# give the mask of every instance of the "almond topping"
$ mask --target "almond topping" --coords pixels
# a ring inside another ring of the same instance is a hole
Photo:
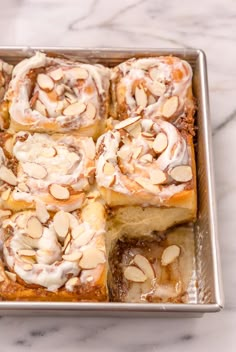
[[[70,290],[72,287],[72,291],[74,287],[80,285],[80,279],[77,277],[73,277],[69,279],[66,283],[66,285],[65,285],[67,290]]]
[[[160,132],[156,137],[153,143],[153,149],[156,153],[160,153],[165,150],[168,144],[168,142],[167,137],[165,133]]]
[[[96,268],[98,264],[101,264],[105,262],[105,258],[104,254],[101,250],[94,248],[90,248],[83,252],[83,254],[82,258],[79,263],[80,267],[83,269],[91,269]]]
[[[48,73],[53,80],[55,81],[59,81],[63,76],[63,72],[61,68],[59,68],[57,69],[52,71]]]
[[[112,187],[115,183],[116,181],[116,177],[114,174],[112,177],[111,175],[109,182],[108,187]]]
[[[0,179],[11,185],[16,186],[17,184],[17,179],[13,172],[9,169],[3,165],[0,168]]]
[[[36,254],[35,250],[29,249],[22,249],[18,251],[18,255],[21,256],[25,256],[29,257],[37,255]]]
[[[86,107],[86,104],[79,102],[75,102],[77,103],[74,103],[70,105],[64,109],[63,114],[69,116],[78,115],[85,111]]]
[[[135,282],[145,282],[147,280],[147,276],[141,270],[134,266],[128,266],[124,271],[124,276],[127,280]]]
[[[141,127],[140,123],[138,123],[134,125],[134,127],[131,126],[132,128],[127,129],[129,133],[132,137],[136,138],[140,135],[142,130]]]
[[[36,214],[41,223],[46,223],[50,217],[50,216],[47,210],[46,205],[42,202],[36,201]]]
[[[144,155],[139,159],[141,163],[142,162],[147,163],[148,162],[152,162],[153,160],[153,156],[150,154],[146,154]]]
[[[115,171],[115,169],[113,165],[111,163],[107,162],[104,164],[104,166],[103,170],[104,174],[109,176],[114,175]]]
[[[40,239],[43,233],[43,227],[41,223],[40,222],[37,217],[33,216],[31,217],[30,217],[27,223],[27,227],[26,228],[27,234],[31,237],[35,239]]]
[[[142,146],[138,147],[133,151],[133,158],[136,159],[140,156],[141,153],[143,148],[142,147]]]
[[[167,100],[164,104],[163,106],[162,113],[164,117],[169,118],[175,113],[178,107],[178,98],[177,96],[173,96]]]
[[[47,110],[45,106],[40,100],[36,100],[36,101],[34,105],[34,110],[37,110],[41,115],[46,116],[47,116]]]
[[[82,252],[74,252],[70,254],[66,254],[62,255],[62,258],[67,261],[78,261],[82,256]]]
[[[155,136],[151,133],[147,132],[142,132],[142,136],[147,139],[153,139],[154,137]]]
[[[164,183],[166,180],[166,176],[164,172],[162,170],[158,169],[152,169],[150,172],[150,179],[153,184],[158,184],[156,185]]]
[[[2,218],[7,217],[11,215],[11,211],[9,210],[4,210],[0,209],[0,218]]]
[[[28,271],[32,270],[33,266],[32,264],[27,263],[23,265],[23,270]]]
[[[47,175],[47,171],[44,167],[39,164],[28,162],[24,163],[22,165],[24,171],[27,175],[36,179],[44,179]]]
[[[148,87],[152,94],[156,96],[160,96],[164,94],[166,89],[166,88],[164,84],[157,81],[155,81],[150,85]]]
[[[191,180],[193,176],[191,167],[186,165],[181,165],[183,166],[177,166],[171,170],[170,175],[173,179],[179,182],[187,182]]]
[[[7,201],[9,197],[11,192],[11,188],[9,188],[7,189],[1,193],[1,196],[2,200]]]
[[[136,87],[135,92],[135,98],[137,105],[143,108],[145,108],[147,104],[147,96],[143,88]]]
[[[79,236],[77,237],[75,241],[76,245],[80,247],[85,245],[91,241],[94,236],[94,232],[90,231],[92,232],[84,232]]]
[[[19,213],[21,214],[17,214],[17,215],[14,219],[17,226],[22,229],[25,228],[26,223],[25,222],[25,217],[23,213]]]
[[[54,86],[54,82],[53,81],[48,75],[44,74],[39,74],[37,77],[37,82],[41,89],[46,90],[52,91],[50,90],[52,90]]]
[[[161,261],[162,266],[166,266],[170,264],[179,257],[180,253],[180,248],[176,245],[172,245],[166,248],[165,248],[162,254]]]
[[[50,185],[49,190],[50,194],[56,199],[61,200],[66,200],[70,198],[70,193],[68,189],[60,185],[55,184],[51,184],[53,185]]]
[[[69,217],[67,213],[63,211],[60,211],[56,213],[53,219],[53,222],[54,228],[56,232],[59,236],[60,237],[64,238],[67,234],[69,230],[70,224]]]
[[[136,255],[135,256],[133,262],[141,269],[146,276],[147,278],[151,279],[151,280],[155,278],[155,274],[153,268],[148,259],[143,256],[143,255],[138,254]]]
[[[86,69],[78,67],[76,67],[71,69],[67,72],[69,73],[76,79],[84,79],[88,78],[88,71]]]
[[[127,160],[125,159],[129,159],[130,155],[130,150],[126,149],[128,148],[122,147],[124,148],[120,147],[122,148],[117,152],[117,156],[122,159]]]
[[[150,180],[142,177],[137,177],[135,180],[138,184],[142,186],[143,188],[149,192],[156,194],[160,191],[160,189],[157,185],[153,185]]]
[[[5,143],[4,146],[5,150],[10,154],[12,155],[13,149],[13,138],[8,138]]]
[[[71,235],[69,232],[65,238],[64,243],[62,250],[66,255],[69,251],[71,246]]]
[[[96,107],[90,102],[88,102],[86,110],[86,112],[85,112],[88,119],[93,119],[95,117],[96,113]]]
[[[14,282],[16,282],[16,274],[8,271],[5,271],[5,273],[10,280]]]
[[[150,95],[148,98],[148,105],[151,105],[156,103],[156,100],[153,95]]]
[[[40,152],[43,157],[47,157],[48,158],[54,157],[57,153],[56,149],[53,147],[44,147],[46,148],[42,148],[42,150]]]
[[[31,257],[32,256],[23,256],[21,255],[20,257],[23,262],[26,263],[30,264],[34,264],[36,263],[36,259],[35,256]]]
[[[140,117],[142,116],[138,116],[134,117],[131,117],[126,119],[115,125],[115,129],[120,130],[118,129],[122,129],[135,123],[142,118]]]
[[[29,192],[29,188],[26,184],[22,182],[23,183],[19,183],[18,186],[17,186],[20,191],[28,193]]]
[[[65,98],[67,99],[70,104],[72,104],[76,102],[77,102],[77,97],[74,95],[68,92],[65,93]]]

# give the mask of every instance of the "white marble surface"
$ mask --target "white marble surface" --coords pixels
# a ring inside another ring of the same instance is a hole
[[[0,45],[84,46],[163,47],[198,47],[204,49],[208,58],[211,106],[214,141],[215,166],[219,221],[219,227],[226,306],[221,314],[209,314],[200,319],[175,319],[169,320],[101,318],[85,318],[4,317],[0,318],[0,351],[31,351],[37,352],[43,349],[53,351],[126,351],[131,352],[182,351],[221,351],[232,352],[236,350],[236,277],[235,273],[236,261],[236,243],[235,239],[236,217],[236,182],[234,174],[236,170],[236,160],[235,156],[236,142],[236,0],[207,0],[200,2],[189,0],[126,0],[120,1],[100,0],[0,0]]]

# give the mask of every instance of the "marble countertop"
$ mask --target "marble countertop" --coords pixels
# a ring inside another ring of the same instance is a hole
[[[168,1],[164,0],[125,0],[121,1],[99,0],[0,0],[0,45],[21,45],[103,47],[186,47],[202,48],[206,53],[208,60],[210,95],[213,135],[219,228],[224,287],[226,303],[224,311],[217,314],[209,314],[200,319],[139,319],[109,318],[29,317],[0,317],[0,352],[29,351],[40,352],[44,349],[52,351],[115,351],[141,352],[188,351],[223,351],[230,352],[236,350],[236,301],[235,297],[236,289],[236,245],[235,236],[236,220],[235,211],[236,179],[233,174],[236,169],[236,158],[232,156],[236,149],[236,91],[235,87],[236,75],[236,0],[205,0],[204,4],[189,0]]]

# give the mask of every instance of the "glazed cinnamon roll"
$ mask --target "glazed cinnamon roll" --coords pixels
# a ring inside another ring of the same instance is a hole
[[[9,127],[9,116],[8,112],[7,105],[3,100],[6,90],[8,89],[9,83],[11,79],[12,74],[13,66],[7,63],[0,59],[0,129],[3,130]]]
[[[34,56],[21,62],[14,68],[13,77],[8,91],[5,98],[9,105],[9,111],[11,119],[11,123],[10,127],[12,131],[23,131],[54,133],[58,132],[63,133],[67,132],[76,133],[79,135],[95,137],[103,131],[108,111],[109,69],[99,65],[93,65],[80,63],[63,59],[48,57],[45,53],[37,52]]]
[[[67,135],[52,135],[24,132],[19,132],[11,137],[12,141],[12,152],[10,169],[0,171],[0,180],[3,180],[7,188],[1,196],[3,207],[16,211],[32,208],[35,208],[36,201],[40,201],[47,205],[47,209],[53,211],[61,210],[72,211],[81,208],[86,200],[86,194],[90,189],[94,182],[94,178],[95,168],[94,164],[95,150],[95,145],[91,137],[78,137]],[[4,174],[11,173],[11,179]]]
[[[3,221],[3,235],[4,239],[3,250],[3,261],[0,272],[0,297],[4,300],[27,300],[50,301],[107,301],[106,272],[106,254],[104,241],[105,225],[105,214],[103,206],[99,203],[94,202],[84,207],[81,214],[77,212],[71,213],[60,211],[55,214],[48,214],[46,207],[31,211],[20,212]]]
[[[159,57],[135,59],[131,59],[118,65],[113,69],[112,76],[112,105],[111,114],[117,119],[122,120],[135,115],[140,114],[146,118],[161,118],[176,123],[176,125],[188,125],[191,130],[193,127],[193,120],[194,104],[192,94],[192,71],[191,66],[187,62],[176,57],[165,56],[167,57]]]
[[[107,204],[113,207],[118,206],[124,206],[159,207],[164,208],[171,207],[185,209],[181,213],[183,217],[187,216],[187,219],[194,219],[196,215],[196,196],[195,163],[192,139],[191,135],[181,134],[173,125],[166,121],[159,119],[154,122],[148,119],[143,119],[139,116],[135,117],[129,118],[117,124],[113,131],[109,131],[100,137],[97,142],[96,179],[101,193]],[[178,217],[174,220],[178,222]]]
[[[164,233],[147,236],[140,235],[137,237],[128,234],[119,238],[110,252],[109,259],[109,287],[111,296],[111,300],[121,302],[133,302],[184,303],[188,302],[191,297],[191,292],[194,288],[191,280],[194,266],[194,240],[192,228],[186,227],[180,227]]]

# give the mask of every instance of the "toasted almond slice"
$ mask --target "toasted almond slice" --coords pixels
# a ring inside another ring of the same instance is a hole
[[[153,156],[150,154],[148,153],[144,155],[139,159],[141,163],[142,162],[147,163],[149,162],[152,162],[153,160]]]
[[[120,130],[118,129],[122,129],[126,127],[130,126],[135,123],[141,119],[141,116],[137,116],[135,117],[131,117],[126,119],[115,125],[115,129]]]
[[[64,93],[65,89],[65,88],[64,84],[58,84],[55,89],[56,94],[59,96],[60,96]],[[60,102],[59,100],[58,105]]]
[[[2,200],[7,201],[9,197],[11,192],[11,188],[9,188],[7,189],[1,193],[1,196]]]
[[[138,268],[134,266],[128,266],[124,271],[124,276],[127,280],[135,282],[145,282],[147,280],[147,276]]]
[[[149,95],[148,100],[148,105],[151,105],[156,103],[156,100],[154,96],[153,95]]]
[[[53,185],[50,185],[49,190],[50,194],[56,199],[61,200],[66,200],[70,198],[70,193],[68,189],[67,188],[60,185],[55,184],[51,184]]]
[[[22,164],[22,167],[24,171],[27,175],[36,179],[44,179],[47,175],[47,170],[41,165],[36,163],[30,162],[26,162]]]
[[[62,258],[67,261],[76,261],[80,260],[80,259],[82,256],[82,252],[74,252],[70,254],[66,254],[62,255]]]
[[[160,191],[160,189],[157,185],[153,185],[150,180],[142,177],[137,177],[135,180],[138,184],[142,186],[143,188],[149,192],[156,194]]]
[[[159,80],[161,75],[161,71],[156,67],[154,67],[150,69],[150,76],[153,81],[158,80]]]
[[[63,114],[69,116],[78,115],[85,111],[86,107],[86,104],[79,102],[75,102],[77,103],[74,103],[70,105],[64,109]]]
[[[0,209],[0,218],[2,218],[7,217],[11,215],[11,211],[9,210],[4,210]]]
[[[58,81],[62,79],[63,77],[63,72],[61,68],[59,68],[57,69],[52,71],[48,73],[51,78],[55,81]]]
[[[22,182],[17,185],[17,186],[20,191],[28,193],[29,191],[29,187],[23,182]]]
[[[155,81],[150,85],[148,87],[152,94],[156,96],[160,96],[164,94],[166,89],[166,88],[165,84],[162,83],[158,81]]]
[[[47,222],[50,217],[50,215],[47,210],[46,205],[42,202],[36,201],[36,214],[41,223],[43,223],[43,224]]]
[[[130,126],[132,127],[128,129],[127,127],[127,129],[129,133],[132,137],[136,138],[140,135],[142,130],[141,127],[140,123],[135,124],[134,126]]]
[[[69,70],[68,69],[68,73],[69,73],[74,77],[72,78],[79,79],[84,79],[88,78],[88,71],[86,69],[79,67],[75,67],[73,68]]]
[[[47,116],[47,110],[45,106],[40,100],[36,100],[36,101],[34,105],[34,110],[37,110],[41,115],[46,116]]]
[[[16,224],[19,228],[24,229],[26,225],[26,221],[25,217],[23,213],[19,213],[21,214],[17,214],[15,218],[15,220],[14,218]]]
[[[66,236],[64,242],[64,244],[62,250],[64,253],[65,254],[69,253],[69,252],[71,245],[71,236],[70,231]]]
[[[104,165],[104,166],[103,170],[104,174],[109,176],[114,175],[115,171],[115,168],[110,162],[106,162]]]
[[[0,178],[3,182],[4,181],[9,184],[15,186],[17,185],[17,179],[13,172],[9,169],[3,165],[0,168]]]
[[[32,270],[33,269],[33,265],[29,263],[25,263],[24,265],[23,263],[23,270],[28,271]]]
[[[137,159],[140,155],[142,151],[143,147],[141,146],[139,147],[138,147],[133,151],[133,155],[132,155],[134,159]]]
[[[77,277],[73,277],[71,278],[66,282],[65,286],[67,290],[72,291],[73,291],[73,290],[75,286],[79,286],[80,284],[81,283],[79,278]]]
[[[7,152],[12,155],[13,149],[13,138],[11,137],[12,138],[8,138],[5,142],[4,147]]]
[[[16,282],[16,274],[8,271],[6,270],[5,269],[5,273],[10,280],[14,282]]]
[[[77,237],[75,241],[76,245],[77,246],[79,247],[84,246],[91,241],[94,236],[95,233],[91,231],[89,232],[84,232],[79,236]]]
[[[104,254],[101,250],[94,248],[90,248],[86,250],[83,253],[82,259],[80,260],[79,264],[82,269],[92,269],[96,267],[97,267],[98,264],[101,264],[105,262],[105,258]]]
[[[171,170],[170,175],[173,179],[179,182],[187,182],[191,180],[193,176],[191,167],[186,165],[180,165],[182,166],[177,166]]]
[[[142,255],[138,254],[134,257],[133,261],[135,265],[136,264],[143,272],[146,276],[147,278],[151,279],[151,280],[155,278],[155,274],[152,266],[147,258]]]
[[[156,137],[153,143],[153,149],[156,153],[160,153],[165,150],[168,144],[168,142],[166,134],[162,132],[160,132]]]
[[[77,98],[77,97],[69,92],[66,92],[65,94],[65,98],[67,99],[70,104],[72,104],[76,103],[78,99]]]
[[[50,91],[54,88],[54,84],[53,80],[48,76],[49,75],[43,74],[42,73],[37,76],[37,82],[41,89]]]
[[[164,104],[163,106],[162,113],[164,117],[169,118],[174,115],[178,107],[178,98],[177,96],[173,96],[167,100]]]
[[[147,105],[147,96],[143,88],[136,87],[135,92],[135,98],[137,105],[143,108],[145,108]]]
[[[109,182],[108,187],[112,187],[115,183],[116,181],[116,177],[117,176],[114,175],[110,176],[110,178]]]
[[[35,256],[29,257],[31,256],[20,256],[21,260],[25,263],[31,264],[35,264],[36,263],[36,259]]]
[[[28,220],[26,230],[28,235],[33,238],[36,239],[42,238],[41,237],[43,233],[43,227],[42,225],[36,216],[31,216]]]
[[[96,151],[96,147],[94,141],[93,142],[92,138],[87,138],[86,140],[85,149],[86,155],[89,159],[93,160],[95,157]]]
[[[35,250],[29,249],[21,249],[18,251],[18,255],[21,256],[25,256],[29,257],[37,255],[36,254]]]
[[[117,152],[117,156],[122,159],[127,160],[125,159],[129,159],[131,153],[130,150],[129,150],[126,148],[122,148]]]
[[[155,136],[151,133],[147,132],[143,132],[141,133],[144,138],[149,139],[153,139],[154,137]]]
[[[94,119],[94,118],[96,114],[96,107],[90,102],[88,102],[87,105],[86,112],[85,112],[88,119]]]
[[[166,176],[165,174],[162,170],[158,169],[153,169],[151,170],[150,171],[150,179],[153,184],[156,185],[164,183],[166,180]]]
[[[60,237],[64,238],[67,234],[69,230],[70,224],[68,213],[67,213],[63,211],[60,211],[56,213],[53,219],[53,222],[54,228],[56,232],[59,236]]]
[[[56,149],[53,147],[44,147],[46,148],[42,148],[42,150],[40,152],[43,157],[47,157],[48,158],[54,157],[57,153]]]
[[[161,264],[162,266],[166,266],[170,264],[179,257],[180,253],[180,248],[176,245],[171,245],[164,249],[164,250],[162,254],[161,260]]]

